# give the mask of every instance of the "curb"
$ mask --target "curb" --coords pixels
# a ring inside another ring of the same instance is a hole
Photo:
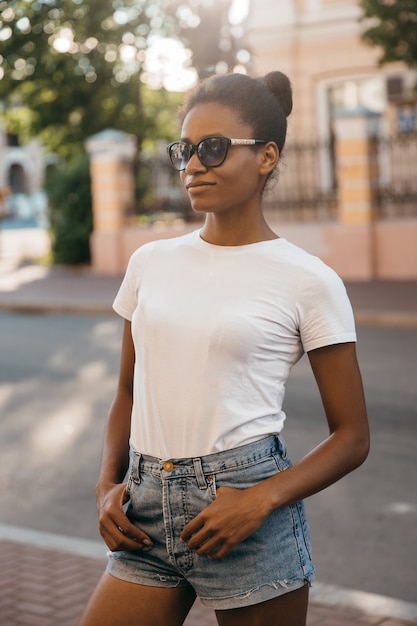
[[[54,313],[59,314],[104,315],[110,315],[115,314],[112,308],[107,304],[99,304],[95,302],[81,301],[74,301],[68,302],[52,300],[46,298],[41,301],[21,301],[13,300],[7,301],[7,299],[2,301],[0,296],[0,311],[15,313],[38,314]]]
[[[417,328],[417,313],[413,312],[389,311],[380,312],[363,310],[359,312],[355,313],[355,321],[357,326],[376,326],[390,328]]]
[[[69,314],[92,315],[115,315],[111,305],[104,303],[100,303],[84,300],[59,301],[54,298],[53,299],[43,298],[42,301],[34,300],[21,300],[9,298],[2,299],[0,293],[0,311],[13,313],[32,314]],[[369,326],[391,328],[417,328],[417,312],[389,311],[383,311],[364,310],[355,312],[355,322],[357,326]]]
[[[397,619],[417,623],[417,604],[412,603],[377,594],[341,588],[336,586],[315,582],[310,591],[310,601],[314,604],[335,608],[340,607],[359,610],[364,614],[383,617],[387,619]],[[74,555],[93,558],[105,561],[107,549],[103,542],[60,535],[26,528],[0,524],[0,539],[14,543],[28,545],[47,550],[55,550]]]

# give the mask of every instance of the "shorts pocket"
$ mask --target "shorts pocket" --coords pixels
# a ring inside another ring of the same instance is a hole
[[[215,476],[215,483],[217,489],[223,486],[238,489],[247,489],[277,474],[277,463],[273,455],[271,455],[248,465],[226,469],[217,472]]]

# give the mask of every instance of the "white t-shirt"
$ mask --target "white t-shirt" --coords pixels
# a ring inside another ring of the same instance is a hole
[[[282,238],[246,245],[229,247],[210,244],[202,240],[198,230],[184,236],[145,244],[132,255],[123,281],[113,305],[116,312],[132,322],[132,335],[135,347],[134,398],[131,427],[131,446],[137,451],[163,459],[201,456],[242,445],[281,431],[285,418],[282,408],[286,383],[292,367],[305,352],[328,345],[356,341],[353,314],[343,283],[336,273],[319,260]]]

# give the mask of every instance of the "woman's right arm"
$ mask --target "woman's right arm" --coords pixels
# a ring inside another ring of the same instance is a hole
[[[118,386],[115,398],[110,409],[104,437],[101,466],[98,481],[96,487],[96,496],[98,511],[100,533],[111,551],[124,550],[130,551],[151,549],[152,545],[150,538],[131,523],[124,513],[123,506],[127,499],[126,494],[126,485],[122,482],[128,469],[129,459],[129,448],[130,424],[133,399],[133,382],[135,357],[130,322],[125,321],[123,336]]]

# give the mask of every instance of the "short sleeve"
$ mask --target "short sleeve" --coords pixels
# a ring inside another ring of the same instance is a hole
[[[153,242],[144,245],[133,253],[129,261],[126,272],[118,292],[113,303],[113,309],[122,317],[130,321],[137,306],[138,302],[138,297],[142,275],[150,254],[154,247]]]
[[[299,282],[297,293],[297,308],[300,336],[304,351],[307,352],[322,347],[339,343],[356,342],[355,323],[351,304],[342,280],[334,271],[319,259],[315,257],[307,263],[303,270],[302,276]]]

